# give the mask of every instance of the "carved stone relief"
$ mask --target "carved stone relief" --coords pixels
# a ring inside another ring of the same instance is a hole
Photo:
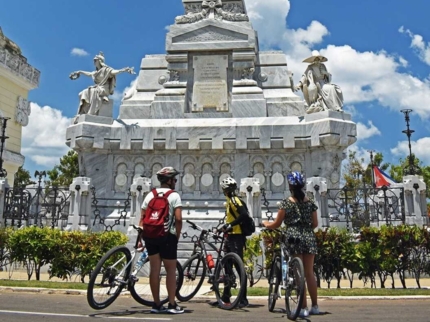
[[[186,15],[178,16],[175,20],[176,24],[187,24],[197,22],[204,19],[210,18],[219,20],[234,21],[249,21],[249,17],[244,13],[244,9],[241,3],[233,3],[223,4],[221,0],[204,0],[201,5],[197,4],[189,4],[185,6]]]
[[[15,121],[23,126],[27,126],[29,122],[29,116],[31,112],[30,102],[26,99],[20,96],[19,95],[17,106],[15,112]]]

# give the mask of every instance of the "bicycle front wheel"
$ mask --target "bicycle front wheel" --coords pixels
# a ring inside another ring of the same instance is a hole
[[[131,259],[131,254],[128,248],[124,246],[119,246],[108,251],[98,263],[91,275],[87,290],[87,299],[88,303],[93,309],[100,310],[106,308],[113,303],[127,284],[127,280],[130,274],[131,267],[130,263]]]
[[[204,279],[206,275],[206,266],[202,254],[196,254],[188,259],[182,266],[184,277],[183,283],[181,289],[177,292],[177,297],[181,302],[185,302],[191,300],[197,293],[201,287],[203,283]]]
[[[272,313],[275,307],[276,303],[276,302],[279,296],[279,287],[282,280],[281,275],[281,258],[277,255],[273,260],[271,265],[269,277],[268,281],[269,283],[268,309]]]
[[[233,253],[227,253],[217,265],[214,276],[213,288],[220,308],[228,310],[234,309],[239,303],[245,291],[246,285],[246,275],[243,262],[237,254]]]
[[[143,265],[139,271],[135,272],[131,278],[129,289],[130,293],[135,300],[139,303],[146,306],[152,306],[154,303],[149,281],[150,273],[150,264],[149,259],[146,259]],[[168,294],[166,284],[166,269],[162,263],[159,279],[160,283],[160,299],[163,305],[168,302]],[[183,274],[182,267],[177,260],[176,267],[176,295],[181,288],[183,281]]]
[[[287,276],[285,297],[287,316],[290,320],[296,320],[300,312],[305,294],[304,293],[305,281],[304,272],[304,268],[301,259],[296,257],[291,260]]]

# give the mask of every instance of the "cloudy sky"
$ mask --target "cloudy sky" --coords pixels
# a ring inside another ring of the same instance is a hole
[[[281,50],[285,52],[296,83],[306,66],[301,61],[317,49],[329,59],[327,66],[333,77],[333,81],[343,89],[347,111],[353,114],[353,119],[358,125],[359,140],[352,148],[368,160],[368,149],[384,153],[386,161],[396,162],[407,154],[408,149],[405,135],[401,132],[406,127],[401,109],[412,109],[413,151],[425,164],[430,164],[430,31],[428,27],[429,0],[363,0],[359,1],[319,0],[245,0],[254,27],[258,32],[262,50]],[[93,70],[92,57],[100,51],[104,52],[109,65],[116,68],[134,66],[137,70],[144,55],[165,53],[165,32],[176,16],[183,14],[182,2],[178,0],[143,1],[139,0],[76,0],[72,1],[32,0],[1,1],[0,24],[5,34],[19,45],[30,63],[42,72],[40,88],[31,92],[32,112],[29,126],[24,129],[23,152],[26,158],[25,167],[31,171],[52,168],[67,151],[65,144],[65,130],[77,110],[79,91],[91,84],[90,80],[83,77],[73,82],[67,77],[74,70]],[[118,77],[114,115],[118,116],[119,102],[124,91],[133,81],[135,76],[125,74]]]

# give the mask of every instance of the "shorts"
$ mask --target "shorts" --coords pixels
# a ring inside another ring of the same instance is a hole
[[[159,242],[161,241],[155,239],[151,240],[145,240],[145,246],[148,252],[149,256],[160,254],[161,259],[173,260],[177,260],[177,252],[178,240],[175,235],[169,233],[166,241]]]

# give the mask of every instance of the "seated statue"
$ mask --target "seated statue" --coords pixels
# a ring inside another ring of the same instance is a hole
[[[311,56],[302,62],[310,63],[299,83],[295,88],[295,91],[302,90],[306,102],[308,106],[307,112],[308,114],[326,110],[342,111],[343,103],[343,93],[339,86],[331,83],[331,76],[323,62],[329,61],[326,57],[319,55],[318,51],[314,51]]]
[[[118,70],[113,69],[105,64],[105,58],[102,52],[101,52],[94,57],[94,63],[96,70],[92,72],[81,71],[73,72],[69,77],[73,80],[78,79],[81,74],[92,78],[95,85],[91,86],[79,93],[79,101],[80,101],[77,115],[81,114],[98,115],[103,103],[109,103],[109,95],[112,95],[116,86],[116,75],[126,72],[131,74],[135,74],[134,69],[129,67]]]

